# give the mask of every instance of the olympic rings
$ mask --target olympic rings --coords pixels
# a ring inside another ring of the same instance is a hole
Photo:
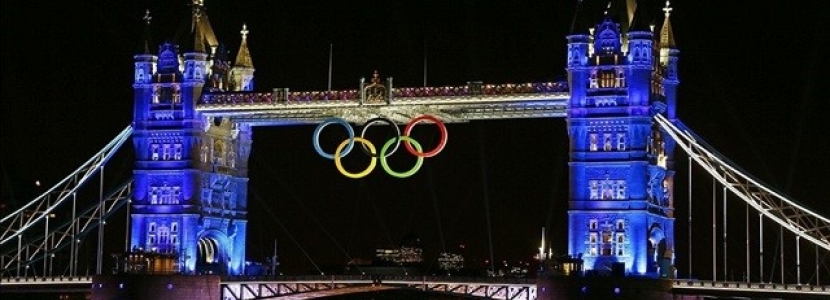
[[[365,170],[358,173],[351,173],[345,170],[341,162],[341,150],[348,144],[353,145],[353,141],[349,140],[344,140],[337,148],[335,152],[334,157],[335,164],[338,170],[344,175],[351,178],[361,178],[366,176],[376,167],[377,159],[374,155],[376,150],[373,144],[369,141],[363,138],[358,137],[353,140],[363,144],[367,146],[372,154],[369,166]]]
[[[323,151],[319,143],[319,139],[320,133],[325,126],[336,123],[340,124],[345,127],[348,133],[349,137],[348,141],[348,145],[341,155],[345,156],[351,151],[354,144],[355,137],[353,129],[350,124],[341,118],[330,118],[325,120],[315,128],[313,135],[313,143],[314,147],[318,154],[326,158],[330,159],[334,159],[334,156]]]
[[[368,128],[375,123],[382,122],[387,123],[393,130],[395,138],[394,138],[396,145],[385,157],[389,157],[395,152],[396,152],[400,144],[401,133],[399,128],[391,120],[384,118],[374,118],[369,120],[365,123],[361,133],[361,137],[365,139],[365,135]],[[370,156],[376,156],[377,154],[370,153],[367,148],[368,145],[362,144],[362,149],[364,153]]]
[[[334,160],[336,168],[345,176],[352,178],[361,178],[367,176],[376,166],[379,157],[382,167],[389,175],[400,178],[405,178],[414,175],[422,166],[424,158],[435,156],[445,148],[448,136],[446,126],[436,117],[429,115],[422,115],[410,120],[406,127],[404,135],[400,135],[400,130],[394,122],[386,118],[374,118],[367,121],[359,137],[355,137],[354,131],[349,123],[343,119],[335,117],[327,119],[318,125],[313,134],[313,145],[318,154],[325,158]],[[441,134],[440,140],[437,147],[425,153],[419,142],[408,135],[416,124],[425,121],[431,121],[437,125]],[[340,143],[333,154],[325,153],[320,146],[320,134],[323,128],[336,123],[346,128],[349,138]],[[342,160],[352,149],[355,142],[360,143],[363,152],[371,158],[369,165],[365,170],[355,173],[347,171],[342,164]],[[393,129],[395,136],[388,140],[378,153],[373,143],[364,137],[369,126],[379,122],[388,123]],[[408,152],[417,157],[416,163],[410,170],[403,172],[398,172],[390,168],[386,160],[397,150],[402,140]],[[388,150],[394,144],[394,149]]]
[[[388,166],[386,158],[384,154],[389,147],[397,140],[403,140],[412,144],[418,151],[422,151],[421,145],[414,139],[408,136],[399,136],[399,137],[391,139],[385,143],[381,150],[380,155],[381,165],[386,172],[390,175],[399,178],[404,178],[409,177],[415,174],[420,168],[422,166],[424,157],[418,155],[416,163],[414,167],[408,171],[400,173],[393,170]]]
[[[423,115],[416,118],[412,119],[409,123],[405,128],[404,132],[404,136],[409,136],[412,129],[416,124],[425,120],[431,121],[437,125],[441,133],[441,139],[438,144],[434,149],[430,151],[425,153],[418,149],[418,151],[412,148],[412,147],[408,141],[405,141],[404,145],[410,153],[419,157],[432,157],[436,155],[443,150],[446,145],[447,141],[447,130],[444,124],[439,120],[433,116],[427,115]]]

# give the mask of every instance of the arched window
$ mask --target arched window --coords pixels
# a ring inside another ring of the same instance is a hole
[[[611,134],[606,133],[605,135],[604,133],[604,151],[611,151],[612,149]]]
[[[176,143],[175,145],[174,143],[173,159],[176,160],[182,160],[183,148],[181,143]]]
[[[598,149],[598,137],[596,133],[593,133],[589,134],[589,150],[592,151],[597,151]]]
[[[155,144],[151,144],[150,150],[151,154],[151,158],[154,162],[155,161],[159,160],[159,145],[154,143]]]
[[[213,164],[222,166],[225,164],[224,155],[224,142],[221,140],[217,140],[214,142],[213,153]]]
[[[617,150],[620,151],[625,151],[626,149],[626,137],[625,133],[617,133]]]

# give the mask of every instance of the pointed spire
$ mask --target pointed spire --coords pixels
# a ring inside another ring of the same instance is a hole
[[[218,43],[208,17],[204,4],[204,0],[193,0],[190,24],[190,39],[185,44],[189,45],[185,52],[196,52],[212,54],[218,45]],[[192,45],[192,49],[188,48]]]
[[[246,24],[243,24],[242,29],[240,32],[242,36],[241,44],[239,50],[237,54],[236,59],[234,66],[237,67],[244,67],[253,68],[252,60],[250,54],[247,44],[247,36],[249,32],[247,28]]]
[[[194,11],[193,20],[194,24],[193,29],[193,52],[207,53],[204,44],[204,38],[202,34],[200,23],[199,18],[200,20],[200,15]]]
[[[150,45],[152,44],[151,37],[151,23],[152,17],[149,9],[147,9],[142,19],[145,23],[142,41],[142,54],[152,54]]]
[[[664,8],[663,9],[665,17],[661,30],[660,35],[660,44],[659,44],[661,48],[676,48],[674,37],[670,20],[670,16],[672,9],[669,2],[671,1],[667,0]]]

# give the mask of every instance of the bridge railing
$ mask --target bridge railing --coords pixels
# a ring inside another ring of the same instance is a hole
[[[826,292],[830,293],[830,286],[824,285],[789,284],[773,283],[752,283],[733,281],[716,281],[694,280],[674,280],[673,287],[678,288],[720,289],[727,289],[732,290],[739,289],[762,290],[796,291],[809,292]]]

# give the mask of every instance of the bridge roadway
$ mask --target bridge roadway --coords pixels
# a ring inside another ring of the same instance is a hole
[[[292,276],[264,277],[250,276],[221,278],[221,299],[261,299],[268,298],[291,299],[310,299],[328,296],[398,289],[413,289],[432,292],[454,294],[491,299],[514,299],[529,300],[536,299],[536,279],[498,278],[441,277],[425,276],[386,276],[331,275],[327,276]],[[830,299],[830,286],[824,285],[765,283],[755,283],[678,279],[673,280],[672,293],[678,296],[732,297],[802,299]],[[13,293],[83,293],[92,289],[93,276],[67,277],[0,277],[0,294]]]

